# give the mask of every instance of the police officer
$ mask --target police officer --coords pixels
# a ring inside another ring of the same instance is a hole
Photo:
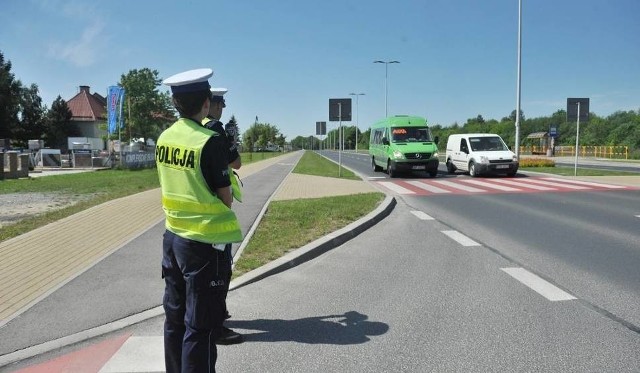
[[[166,229],[163,240],[162,274],[165,280],[165,292],[163,302],[166,317],[164,328],[165,362],[167,372],[215,372],[217,353],[215,341],[219,336],[225,315],[225,299],[229,270],[224,249],[227,243],[242,241],[241,228],[234,212],[230,209],[232,198],[228,169],[227,148],[221,136],[201,125],[201,121],[208,114],[211,94],[208,80],[213,74],[212,69],[197,69],[174,75],[163,81],[171,88],[174,105],[180,115],[180,119],[162,133],[158,139],[156,149],[156,159],[162,194],[162,203],[166,218]]]
[[[224,95],[229,91],[225,88],[211,88],[211,101],[208,114],[201,122],[204,126],[218,133],[224,139],[226,139],[226,146],[229,150],[228,156],[229,164],[229,174],[231,183],[232,193],[236,200],[241,201],[242,196],[238,180],[233,170],[241,168],[241,158],[237,149],[236,140],[237,129],[232,123],[228,123],[225,129],[220,121],[223,110],[226,106]],[[242,335],[223,325],[220,337],[216,340],[216,344],[227,345],[242,343],[244,339]],[[232,252],[232,245],[228,244],[225,248],[225,252],[228,256],[229,276],[226,287],[227,293],[232,274],[233,257]],[[225,300],[225,320],[231,317],[226,306]]]

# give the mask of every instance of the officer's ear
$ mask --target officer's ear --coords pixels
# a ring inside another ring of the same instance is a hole
[[[205,118],[209,114],[210,102],[209,98],[206,98],[203,103],[202,107],[201,108],[201,113],[199,114],[203,114]]]

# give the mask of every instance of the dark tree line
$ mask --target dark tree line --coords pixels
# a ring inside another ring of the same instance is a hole
[[[640,110],[636,111],[618,111],[606,117],[601,117],[593,113],[589,113],[589,120],[580,124],[579,142],[581,146],[628,146],[631,157],[640,158]],[[455,123],[451,126],[432,125],[431,129],[434,135],[440,137],[441,141],[445,141],[450,134],[465,133],[497,133],[512,147],[515,143],[515,110],[507,117],[503,117],[500,121],[492,119],[486,121],[480,114],[475,118],[469,118],[463,126]],[[567,122],[566,110],[559,110],[549,116],[526,119],[521,111],[520,134],[521,145],[528,134],[539,132],[548,132],[553,125],[557,130],[556,145],[567,146],[575,146],[576,138],[576,121]]]
[[[590,113],[588,121],[580,123],[580,146],[627,146],[631,157],[640,159],[640,110],[636,111],[618,111],[606,117],[601,117],[594,113]],[[515,127],[516,113],[514,109],[510,115],[497,120],[493,119],[487,120],[481,115],[469,119],[462,125],[455,123],[449,126],[429,123],[433,135],[439,137],[441,145],[445,144],[449,135],[461,133],[497,133],[511,146],[515,146]],[[549,132],[553,125],[557,130],[556,146],[574,146],[576,139],[576,121],[568,122],[566,116],[566,110],[559,110],[551,115],[534,118],[525,118],[524,113],[520,111],[520,144],[524,144],[523,140],[527,135],[537,132]],[[294,149],[309,149],[313,143],[316,149],[321,142],[323,148],[329,148],[338,149],[337,141],[339,137],[337,127],[328,131],[326,136],[310,136],[306,137],[298,136],[292,142]],[[347,150],[355,148],[356,126],[343,126],[345,146]],[[365,126],[366,130],[362,132],[358,129],[358,149],[367,149],[369,144],[370,129]]]
[[[79,135],[79,129],[71,121],[71,113],[65,101],[59,95],[48,109],[42,102],[37,85],[24,86],[20,80],[16,79],[11,70],[12,66],[10,60],[5,60],[4,56],[0,51],[0,138],[12,140],[12,146],[27,148],[28,140],[43,140],[48,147],[57,148],[67,148],[67,137]]]

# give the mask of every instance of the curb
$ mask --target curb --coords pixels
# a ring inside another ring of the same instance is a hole
[[[390,214],[396,204],[396,199],[388,195],[383,202],[373,211],[364,217],[352,223],[337,231],[333,232],[318,239],[279,258],[249,272],[235,279],[230,285],[229,292],[257,281],[294,267],[317,257],[343,244],[363,232],[383,219]]]

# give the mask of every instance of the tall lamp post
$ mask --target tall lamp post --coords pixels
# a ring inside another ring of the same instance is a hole
[[[395,60],[389,61],[375,60],[377,61],[373,61],[373,63],[381,63],[385,64],[385,117],[388,117],[388,64],[396,63],[400,63],[401,62]]]
[[[515,136],[515,153],[517,160],[520,156],[520,133],[521,91],[521,46],[522,14],[522,0],[519,0],[518,15],[518,42],[517,65],[517,76],[516,109]]]
[[[355,96],[356,98],[356,123],[355,140],[356,144],[355,145],[355,151],[357,154],[358,150],[358,129],[359,125],[358,108],[358,100],[359,96],[364,95],[366,94],[364,93],[350,93],[349,95]]]

